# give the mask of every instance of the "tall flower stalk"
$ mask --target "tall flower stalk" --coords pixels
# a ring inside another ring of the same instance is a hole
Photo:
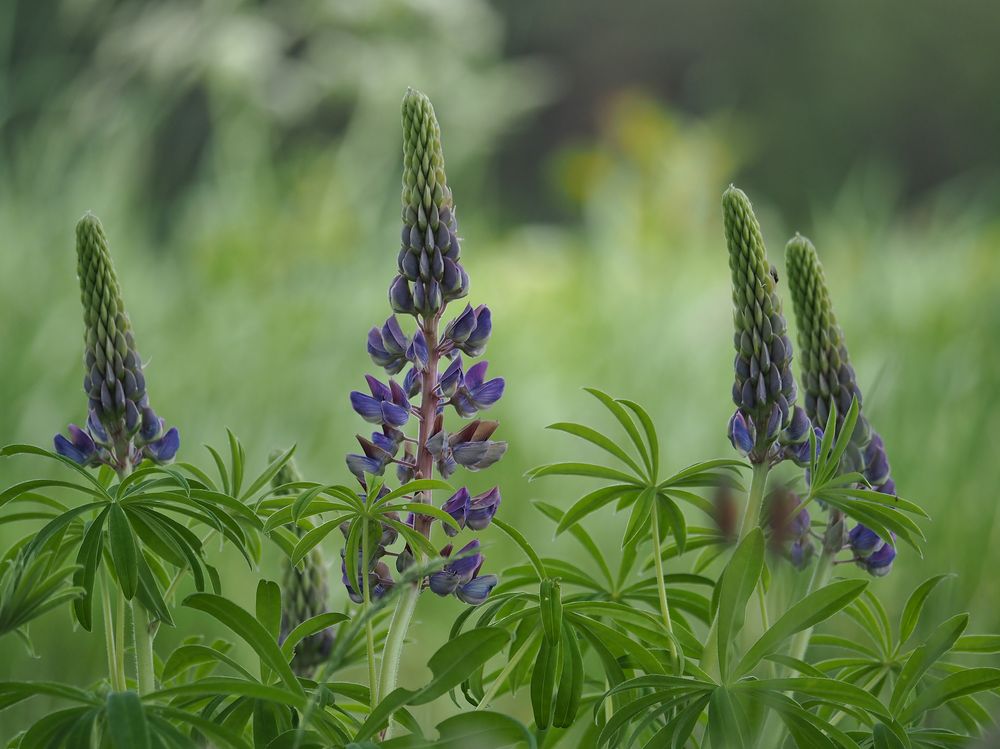
[[[172,460],[180,445],[177,428],[168,429],[149,404],[142,361],[136,348],[131,323],[126,312],[104,229],[95,215],[88,213],[76,225],[78,272],[84,316],[84,389],[88,397],[89,414],[84,428],[71,423],[68,429],[69,437],[59,434],[54,437],[55,452],[84,466],[110,466],[123,481],[145,458],[158,465]],[[155,689],[153,649],[154,623],[141,603],[133,601],[132,609],[134,646],[139,692],[146,693]],[[118,691],[124,687],[124,594],[118,586],[117,624],[112,632],[110,591],[106,577],[103,582],[105,600],[103,606],[112,683]]]
[[[729,421],[728,434],[734,447],[749,459],[752,466],[752,481],[737,538],[741,542],[759,524],[768,475],[772,466],[790,456],[808,441],[808,421],[796,404],[796,386],[791,368],[792,349],[777,287],[777,273],[768,260],[760,226],[749,199],[741,189],[731,186],[723,193],[722,204],[732,283],[735,358],[732,397],[737,409]],[[713,622],[702,664],[708,670],[716,669],[717,631]]]
[[[469,278],[460,261],[460,242],[452,195],[446,180],[439,125],[428,97],[409,89],[402,102],[403,156],[401,247],[397,259],[397,272],[387,293],[394,315],[368,334],[368,351],[374,363],[393,376],[407,369],[402,383],[367,377],[368,392],[351,393],[352,408],[364,419],[380,428],[369,438],[357,437],[363,452],[347,456],[348,466],[367,491],[373,476],[382,476],[389,465],[394,465],[399,482],[448,478],[460,467],[475,471],[487,468],[503,456],[507,444],[491,439],[499,424],[477,418],[479,412],[492,406],[503,395],[504,379],[486,377],[488,365],[484,360],[466,369],[461,355],[478,358],[484,351],[493,326],[489,307],[468,305],[445,326],[441,321],[449,304],[468,295]],[[497,582],[496,575],[480,575],[483,560],[474,541],[453,556],[450,544],[439,553],[449,559],[443,569],[406,586],[399,594],[384,646],[377,685],[372,683],[373,695],[385,696],[395,688],[403,645],[420,592],[428,588],[438,595],[453,595],[473,605],[483,602]],[[407,542],[399,553],[386,550],[397,538],[390,522],[379,540],[364,533],[360,580],[353,580],[344,566],[344,581],[353,597],[367,605],[394,585],[388,567],[378,558],[395,553],[397,572],[427,560],[427,552]],[[481,530],[490,524],[502,498],[497,487],[474,497],[462,487],[440,508],[454,519],[457,529]],[[424,539],[430,539],[434,517],[415,510],[404,523]],[[444,416],[448,406],[469,423],[454,432],[447,432]],[[407,335],[396,315],[415,318],[415,331]],[[415,492],[414,502],[431,505],[431,490]],[[417,423],[415,438],[405,433],[413,418]],[[449,535],[457,534],[456,528],[444,526]]]
[[[807,238],[797,235],[786,246],[786,262],[793,304],[797,323],[806,412],[816,428],[824,428],[832,410],[835,414],[838,436],[853,400],[861,407],[862,397],[841,328],[837,323],[823,271],[815,247]],[[847,533],[844,513],[830,506],[827,528],[820,553],[807,593],[821,588],[830,577],[837,554],[847,547],[852,551],[853,560],[872,575],[881,576],[889,572],[896,554],[894,540],[881,538],[860,523]],[[870,484],[882,493],[896,494],[882,438],[872,429],[861,409],[842,461],[842,471],[863,473]],[[805,630],[793,641],[792,656],[802,658],[808,646],[811,630]]]

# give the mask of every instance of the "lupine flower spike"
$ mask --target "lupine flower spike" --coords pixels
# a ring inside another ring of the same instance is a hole
[[[838,432],[854,399],[861,406],[862,396],[841,329],[836,320],[822,268],[815,248],[807,238],[797,235],[786,246],[786,261],[792,298],[798,327],[801,367],[807,414],[817,429],[826,424],[832,405],[836,406]],[[862,409],[843,460],[845,470],[862,472],[871,485],[881,492],[894,495],[896,490],[881,436],[873,431]],[[838,526],[832,517],[825,542],[828,551],[837,551],[846,544],[852,551],[856,562],[872,575],[881,576],[889,572],[896,553],[894,539],[882,539],[863,525],[856,525],[844,539],[842,523]]]
[[[135,345],[131,324],[125,310],[103,227],[95,216],[88,213],[77,223],[76,234],[79,278],[84,316],[85,369],[84,388],[89,400],[89,415],[85,427],[69,425],[69,438],[59,434],[54,439],[55,451],[85,466],[108,465],[120,473],[127,472],[145,458],[157,463],[166,463],[173,459],[179,447],[179,435],[176,427],[168,430],[149,404],[142,362]]]
[[[283,601],[280,636],[282,644],[295,627],[311,618],[327,612],[328,590],[328,571],[321,551],[318,545],[310,550],[297,568],[285,559],[283,581]],[[308,678],[320,664],[330,656],[334,641],[333,629],[328,628],[302,640],[296,647],[295,656],[291,665],[296,674]],[[291,494],[289,490],[279,488],[301,480],[296,465],[290,460],[273,476],[272,483],[278,496]],[[282,454],[279,450],[271,455],[272,462]],[[292,528],[299,537],[303,533],[297,525]]]
[[[364,420],[381,428],[369,437],[357,436],[362,452],[346,456],[348,467],[364,486],[367,474],[381,476],[391,464],[401,484],[415,479],[448,478],[460,467],[478,472],[502,458],[507,444],[491,439],[499,423],[475,418],[502,398],[505,382],[501,377],[488,378],[486,360],[467,366],[461,355],[475,358],[484,352],[492,330],[492,315],[486,305],[467,305],[447,325],[440,324],[449,303],[468,295],[469,277],[462,265],[455,209],[445,173],[439,126],[429,99],[420,93],[409,89],[402,102],[403,147],[402,228],[396,275],[390,284],[388,296],[394,315],[368,332],[367,349],[372,361],[392,376],[407,370],[401,381],[367,376],[367,390],[350,393],[351,406]],[[470,545],[453,561],[421,584],[439,593],[452,594],[471,604],[482,603],[496,582],[495,575],[479,575],[482,557],[471,552],[479,546]],[[461,487],[443,505],[461,529],[482,530],[490,524],[502,500],[498,487],[475,496]],[[389,569],[380,559],[391,541],[383,540],[366,566],[375,598],[394,585]],[[432,517],[416,513],[405,521],[409,527],[429,538]],[[409,545],[396,554],[396,569],[402,573],[415,558]],[[444,423],[448,406],[468,423],[452,432]],[[344,562],[344,583],[353,599],[360,600],[363,580],[350,581]],[[415,331],[408,335],[396,314],[414,317]],[[430,502],[429,493],[417,492],[415,501]],[[444,525],[448,536],[460,532]]]
[[[792,351],[777,285],[777,273],[768,261],[760,228],[748,197],[732,185],[723,195],[724,220],[732,279],[732,295],[734,311],[735,377],[732,395],[737,409],[729,423],[728,434],[735,448],[755,463],[776,462],[789,455],[781,446],[808,443],[808,421],[800,409],[795,407],[796,387],[791,369]]]

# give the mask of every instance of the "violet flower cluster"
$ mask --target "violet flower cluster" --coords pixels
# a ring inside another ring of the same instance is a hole
[[[388,380],[366,375],[367,390],[350,393],[351,406],[358,415],[377,428],[370,436],[357,436],[361,451],[347,456],[347,466],[364,487],[367,474],[382,476],[391,465],[400,484],[416,479],[449,478],[460,467],[476,472],[495,464],[506,451],[506,442],[492,440],[499,423],[477,417],[502,398],[505,382],[501,377],[488,378],[486,360],[467,366],[462,355],[473,358],[483,355],[493,327],[489,307],[467,305],[441,329],[447,305],[468,295],[469,278],[461,262],[461,249],[451,192],[446,183],[439,127],[430,102],[424,95],[410,89],[403,100],[404,157],[401,246],[397,260],[397,272],[389,287],[389,302],[394,314],[368,334],[367,349],[372,361],[386,372]],[[452,595],[469,604],[481,604],[498,581],[494,574],[480,575],[483,559],[474,540],[454,554],[450,544],[439,553],[450,561],[422,583],[440,596]],[[475,497],[463,486],[443,504],[462,529],[481,530],[488,526],[498,509],[502,498],[497,486]],[[386,548],[398,539],[383,526],[383,537],[371,556],[358,567],[369,576],[373,598],[382,596],[395,584],[384,556],[395,555],[397,572],[405,570],[415,557],[408,545],[397,553]],[[429,539],[433,523],[431,516],[412,513],[404,522]],[[342,565],[343,581],[353,600],[359,600],[363,580],[350,581],[346,563]],[[466,423],[453,431],[444,422],[449,406]],[[408,335],[398,316],[412,316],[416,324],[413,333]],[[430,502],[430,492],[417,492],[415,501]],[[452,527],[443,526],[450,537],[458,533]],[[406,370],[401,381],[394,378]]]
[[[68,428],[69,438],[59,433],[54,439],[54,447],[57,453],[84,466],[108,465],[120,473],[128,472],[145,458],[160,464],[171,461],[179,448],[179,434],[176,428],[165,429],[165,425],[149,404],[142,362],[136,349],[130,321],[126,313],[103,227],[95,216],[88,213],[78,223],[76,229],[78,271],[85,322],[85,367],[84,388],[89,400],[89,414],[85,428],[72,424]]]

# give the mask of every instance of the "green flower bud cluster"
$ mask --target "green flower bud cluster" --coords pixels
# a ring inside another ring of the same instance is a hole
[[[760,227],[748,198],[740,189],[731,186],[723,195],[724,220],[732,279],[732,296],[734,311],[735,378],[732,395],[738,410],[730,429],[735,444],[742,443],[753,460],[760,461],[766,458],[769,449],[783,430],[791,426],[797,389],[791,370],[792,348],[787,335],[780,296],[777,291],[777,275],[767,258]]]
[[[402,222],[401,248],[398,258],[399,275],[393,280],[389,294],[391,306],[398,313],[420,315],[429,320],[439,313],[448,302],[466,296],[470,280],[459,262],[460,248],[452,196],[446,182],[440,130],[431,102],[424,94],[409,89],[404,97],[402,105],[402,119],[404,138],[404,167],[402,187]]]
[[[294,629],[305,621],[328,611],[329,584],[327,567],[320,547],[316,546],[304,557],[299,566],[295,566],[285,559],[282,589],[284,597],[283,603],[280,638],[282,643]],[[334,642],[333,629],[328,628],[302,640],[296,647],[295,656],[291,665],[296,674],[308,678],[331,654]],[[272,486],[276,489],[302,480],[293,461],[289,460],[273,477]],[[284,495],[294,493],[288,490],[281,490],[275,494]],[[280,455],[280,450],[271,455],[272,461]],[[299,536],[303,532],[296,525],[295,530]]]

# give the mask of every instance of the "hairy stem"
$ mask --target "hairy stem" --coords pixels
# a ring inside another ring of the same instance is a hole
[[[531,644],[535,638],[529,638],[524,641],[521,646],[508,661],[503,668],[475,708],[476,711],[486,709],[503,685],[509,675],[520,662],[529,650]]]
[[[366,620],[366,643],[370,697],[370,706],[373,711],[378,702],[378,685],[376,672],[373,629],[371,617]],[[369,524],[366,518],[362,530],[362,558],[363,562],[362,571],[363,582],[362,587],[365,611],[369,611],[371,604],[370,578],[368,572],[368,565],[370,549],[369,544]]]
[[[132,601],[132,613],[134,630],[137,683],[139,694],[147,694],[155,690],[155,681],[153,647],[153,636],[149,614],[143,606],[137,601]]]
[[[663,564],[661,553],[657,497],[654,497],[651,509],[651,528],[654,560],[660,608],[665,628],[668,634],[673,635],[672,623],[665,586]],[[670,642],[670,648],[671,656],[676,660],[678,655],[676,645],[672,636]]]
[[[761,507],[763,500],[767,477],[770,469],[769,462],[753,463],[752,481],[743,518],[738,537],[738,542],[742,541],[750,531],[758,525]],[[704,671],[714,678],[722,678],[719,668],[718,655],[718,638],[717,619],[714,619],[706,640],[700,665]]]
[[[440,357],[438,346],[438,328],[441,312],[430,319],[423,321],[422,328],[428,348],[428,363],[421,375],[421,404],[419,410],[420,421],[417,443],[417,461],[416,478],[432,479],[435,459],[426,445],[433,433],[440,397],[436,394],[438,364]],[[383,651],[378,693],[384,697],[395,689],[403,646],[421,589],[421,580],[411,583],[409,590],[403,592],[398,599]],[[430,537],[432,517],[415,513],[414,528],[426,537]],[[432,492],[426,491],[417,494],[416,501],[431,504]],[[416,560],[422,562],[422,553],[417,549],[412,549]],[[391,720],[383,738],[391,737],[392,727]]]
[[[116,692],[126,691],[124,662],[119,658],[115,634],[115,622],[113,614],[110,591],[110,585],[106,573],[102,572],[101,587],[105,634],[105,643],[107,654],[109,678],[112,690]]]

